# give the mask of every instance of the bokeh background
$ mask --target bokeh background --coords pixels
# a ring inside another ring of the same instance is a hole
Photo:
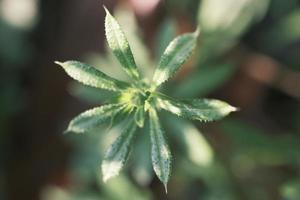
[[[0,0],[0,199],[7,200],[146,200],[151,199],[192,200],[300,200],[300,4],[298,0],[114,0]],[[222,99],[242,109],[223,120],[206,124],[179,120],[165,113],[160,114],[174,157],[168,196],[152,171],[149,156],[149,140],[147,131],[140,131],[125,169],[121,175],[105,184],[101,181],[100,164],[106,148],[120,131],[118,126],[108,131],[106,126],[89,134],[81,135],[62,134],[70,119],[90,107],[102,104],[110,94],[104,91],[84,87],[72,81],[59,66],[54,64],[55,60],[80,60],[99,68],[112,76],[127,79],[118,68],[118,64],[107,48],[104,35],[104,15],[103,4],[111,10],[124,29],[130,43],[139,67],[150,75],[164,49],[172,38],[181,33],[194,31],[199,25],[201,32],[196,52],[174,79],[161,89],[171,95],[179,98],[196,97],[208,97]]]

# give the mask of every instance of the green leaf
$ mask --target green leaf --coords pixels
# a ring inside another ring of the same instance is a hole
[[[66,132],[83,133],[87,132],[105,122],[111,119],[125,107],[123,104],[109,104],[98,107],[86,111],[82,113],[73,119],[69,124],[68,128]]]
[[[164,135],[164,132],[161,127],[156,111],[153,109],[149,109],[150,125],[151,148],[151,155],[153,168],[157,176],[164,185],[165,187],[166,193],[167,191],[167,185],[171,172],[171,153]]]
[[[145,117],[145,113],[144,106],[141,106],[137,108],[134,116],[136,124],[140,127],[142,128],[144,125]]]
[[[109,179],[119,174],[119,173],[124,166],[129,154],[131,144],[135,131],[137,127],[133,119],[129,120],[129,121],[121,134],[113,143],[109,148],[106,153],[103,160],[102,165],[103,181],[105,182]]]
[[[125,175],[121,174],[117,177],[104,184],[103,185],[101,181],[97,186],[100,190],[95,192],[94,190],[94,193],[98,195],[98,196],[102,194],[104,195],[104,199],[107,200],[151,200],[153,195],[152,194],[147,188],[148,187],[142,187],[134,182],[132,179],[124,174]]]
[[[230,79],[236,70],[236,69],[233,65],[229,64],[219,64],[217,65],[201,67],[199,67],[201,68],[194,71],[193,71],[189,74],[188,78],[184,79],[177,87],[177,85],[174,87],[175,97],[193,98],[206,95],[207,94],[220,87],[230,80]],[[198,83],[201,81],[201,84]]]
[[[224,1],[216,0],[202,0],[199,5],[198,16],[198,23],[201,28],[203,38],[205,38],[201,43],[201,53],[199,56],[202,63],[210,60],[214,60],[233,47],[238,42],[240,38],[250,26],[251,24],[255,23],[261,19],[265,15],[268,10],[270,0],[247,0],[243,1],[229,0]],[[276,40],[282,39],[278,35],[282,36],[277,33],[278,28],[276,25]],[[269,42],[268,45],[262,45],[262,47],[269,46]],[[264,40],[260,40],[263,42]]]
[[[155,50],[155,57],[158,62],[161,56],[162,56],[165,49],[172,40],[176,35],[176,28],[175,21],[170,18],[165,20],[164,21],[160,27],[158,31],[158,34],[157,39],[155,45],[156,49]]]
[[[300,9],[298,6],[298,8],[293,10],[293,11],[288,13],[282,17],[267,30],[265,31],[261,37],[260,41],[260,47],[268,52],[275,53],[279,52],[283,49],[288,47],[295,42],[299,41],[300,35],[300,30],[298,25],[300,20]],[[287,58],[287,60],[292,60],[291,58]]]
[[[199,33],[198,29],[197,31],[193,33],[189,33],[176,37],[168,46],[164,52],[161,58],[157,68],[155,71],[153,78],[153,82],[155,86],[159,86],[161,84],[166,81],[176,73],[176,72],[188,58],[189,58],[196,46],[197,38]]]
[[[224,1],[216,0],[203,0],[199,5],[198,18],[200,26],[204,33],[209,33],[211,34],[216,32],[223,33],[226,38],[232,38],[236,37],[240,35],[248,28],[250,24],[261,20],[266,13],[268,9],[269,4],[270,0],[250,0],[244,1],[228,0]],[[234,5],[234,10],[232,6],[232,5]]]
[[[220,119],[224,117],[230,113],[237,110],[238,109],[222,101],[214,99],[196,99],[181,101],[176,100],[172,99],[171,98],[164,95],[159,95],[158,102],[159,106],[164,109],[168,111],[181,117],[183,117],[195,120],[204,121],[212,121]]]
[[[128,84],[110,77],[102,72],[86,64],[76,61],[72,61],[60,62],[56,61],[55,63],[63,67],[67,74],[73,78],[74,79],[86,85],[98,88],[114,91],[119,91],[128,88]]]
[[[295,200],[299,199],[300,193],[300,183],[299,179],[295,178],[292,179],[287,181],[281,186],[280,187],[280,192],[283,199],[291,200]]]
[[[118,23],[105,7],[104,8],[106,12],[105,23],[105,30],[108,43],[109,47],[113,50],[112,51],[119,61],[123,67],[123,68],[128,75],[136,80],[138,80],[140,75],[139,74],[133,55],[128,42],[124,33]]]
[[[114,94],[110,91],[102,90],[104,91],[99,92],[99,89],[81,84],[78,82],[73,81],[73,82],[68,85],[68,92],[73,96],[86,103],[98,105],[100,101],[102,103],[104,103],[108,101],[113,95]]]
[[[256,162],[258,164],[271,165],[275,166],[282,165],[289,163],[298,162],[297,159],[300,153],[300,139],[297,134],[291,133],[287,133],[283,136],[278,137],[269,135],[263,130],[252,126],[248,124],[241,120],[232,119],[228,119],[224,120],[220,123],[220,127],[227,138],[229,138],[232,144],[237,151],[232,156],[239,156],[243,154],[247,155],[252,162]],[[241,166],[236,166],[237,168],[245,166],[239,165]]]
[[[115,59],[115,57],[110,49],[109,50],[108,44],[105,44],[104,48],[105,54],[100,54],[97,52],[87,54],[84,58],[85,60],[93,66],[97,66],[96,68],[109,76],[113,77],[118,80],[121,80],[126,82],[130,82],[131,80],[131,78],[123,71],[121,66],[117,59]]]
[[[139,67],[139,71],[143,77],[147,78],[150,80],[152,78],[153,72],[153,63],[151,57],[150,49],[148,49],[143,40],[143,35],[139,27],[134,13],[131,8],[125,6],[119,5],[114,8],[114,17],[119,20],[118,21],[118,22],[122,28],[124,33],[125,33],[128,41],[130,41],[130,46],[136,63],[138,63]]]
[[[145,121],[144,129],[140,129],[137,135],[137,141],[135,145],[132,158],[134,158],[133,160],[133,164],[131,170],[133,172],[132,175],[139,185],[144,186],[148,186],[152,180],[154,176],[154,172],[152,168],[151,157],[151,152],[150,154],[151,148],[150,138],[149,131],[149,125],[150,124]]]
[[[166,120],[168,127],[177,141],[177,148],[181,151],[185,152],[188,159],[199,166],[206,167],[211,166],[213,162],[214,154],[212,147],[204,136],[202,132],[194,125],[190,122],[180,118],[176,118],[175,116],[169,116]]]

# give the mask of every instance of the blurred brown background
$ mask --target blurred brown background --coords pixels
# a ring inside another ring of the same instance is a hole
[[[273,200],[280,199],[295,200],[300,199],[300,181],[299,177],[300,165],[300,72],[300,0],[263,0],[243,0],[211,1],[189,0],[185,1],[175,0],[102,0],[47,0],[1,0],[0,5],[0,39],[1,43],[0,58],[0,188],[0,199],[21,200],[110,199],[127,199],[127,197],[113,196],[114,190],[103,189],[94,181],[90,181],[74,182],[72,171],[72,158],[76,152],[77,146],[62,134],[69,120],[81,112],[97,104],[83,101],[70,94],[70,79],[61,68],[54,64],[54,60],[78,60],[92,62],[89,55],[106,55],[103,4],[114,13],[116,9],[129,11],[135,15],[138,24],[140,37],[150,51],[149,55],[154,61],[162,33],[168,28],[165,22],[171,19],[174,24],[176,35],[193,30],[200,24],[201,33],[197,52],[170,85],[170,93],[179,96],[204,96],[220,98],[242,109],[226,121],[204,125],[200,123],[194,124],[201,130],[213,150],[216,162],[221,164],[209,166],[210,172],[216,176],[213,170],[221,165],[226,170],[226,181],[215,182],[211,184],[204,180],[218,180],[213,175],[203,178],[203,174],[184,174],[191,170],[201,170],[203,166],[186,165],[181,172],[181,167],[176,167],[178,160],[184,160],[186,156],[176,154],[174,149],[175,165],[168,196],[164,194],[160,184],[155,178],[145,185],[140,185],[133,177],[134,172],[129,172],[129,180],[136,193],[143,191],[141,195],[148,199],[234,199]],[[223,73],[215,67],[230,63],[233,67]],[[199,92],[187,91],[194,85],[200,85]],[[46,196],[44,190],[50,186],[54,188]],[[84,141],[85,136],[74,136],[79,140]],[[96,156],[97,163],[101,164],[101,158]],[[194,82],[188,81],[191,75]],[[92,171],[88,164],[86,170]],[[111,188],[123,186],[117,184]],[[76,191],[74,197],[72,191]]]

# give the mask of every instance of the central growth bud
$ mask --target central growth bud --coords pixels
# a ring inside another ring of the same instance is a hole
[[[130,88],[122,93],[119,100],[121,103],[125,103],[129,105],[131,107],[136,107],[145,106],[145,104],[148,104],[151,97],[152,92],[149,91],[148,88],[139,89],[137,88]]]

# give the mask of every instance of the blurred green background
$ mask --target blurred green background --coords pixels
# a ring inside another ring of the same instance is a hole
[[[300,200],[300,0],[107,0],[0,0],[0,200],[148,200],[155,199],[188,200]],[[199,25],[201,32],[196,52],[174,79],[168,82],[162,90],[172,96],[180,98],[195,97],[211,97],[226,101],[242,110],[218,122],[202,123],[180,120],[164,112],[160,113],[174,157],[172,174],[167,195],[152,171],[149,155],[149,135],[147,131],[141,131],[135,142],[131,157],[121,175],[105,184],[101,180],[100,166],[102,156],[106,148],[120,132],[119,126],[109,129],[105,126],[87,135],[61,134],[71,118],[90,107],[104,103],[110,93],[82,86],[72,81],[53,61],[58,60],[80,60],[99,68],[112,76],[127,80],[107,48],[104,35],[104,16],[103,3],[110,9],[125,31],[139,67],[147,77],[151,75],[158,59],[167,45],[176,35],[195,30]]]

